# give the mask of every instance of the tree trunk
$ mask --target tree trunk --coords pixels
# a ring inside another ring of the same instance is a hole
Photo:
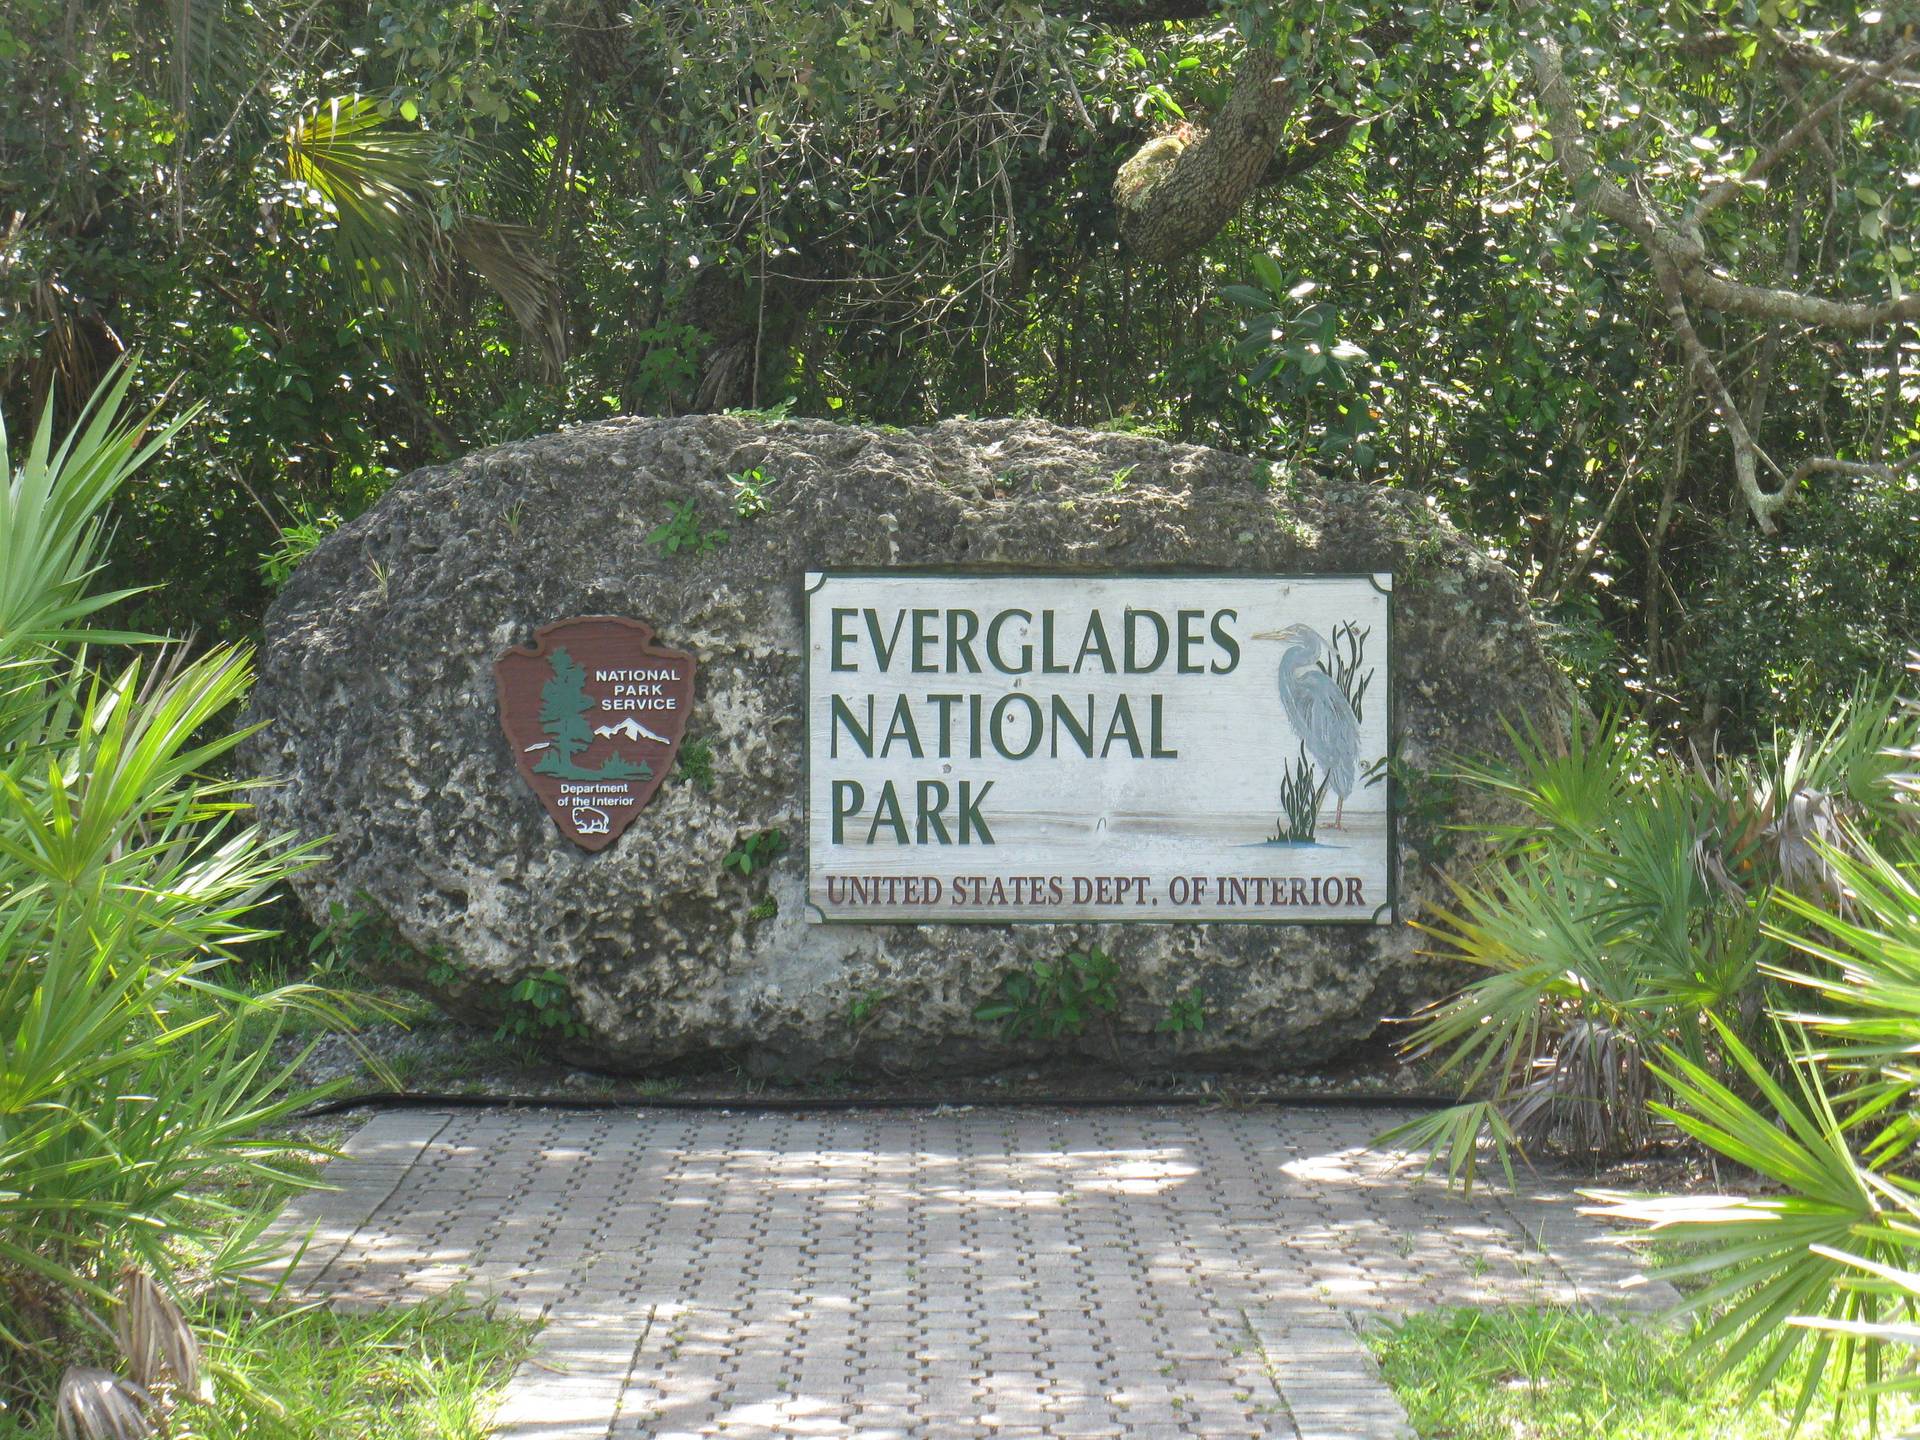
[[[738,268],[713,268],[702,271],[679,310],[678,320],[702,331],[709,338],[698,357],[700,376],[688,413],[705,413],[759,407],[768,402],[770,385],[783,375],[786,360],[803,320],[818,300],[821,287],[798,276],[770,274],[762,285]]]
[[[1298,106],[1302,86],[1284,73],[1284,57],[1256,47],[1242,60],[1231,93],[1211,128],[1184,146],[1160,172],[1128,195],[1117,182],[1115,197],[1122,237],[1133,252],[1150,262],[1164,264],[1180,258],[1206,243],[1234,216],[1267,173],[1287,123]]]

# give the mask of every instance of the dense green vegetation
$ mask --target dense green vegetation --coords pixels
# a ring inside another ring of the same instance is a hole
[[[1666,729],[1748,745],[1779,719],[1805,719],[1920,641],[1920,478],[1903,467],[1913,442],[1915,93],[1906,11],[1782,3],[1313,7],[1258,0],[849,0],[615,4],[595,0],[94,2],[16,0],[0,30],[0,389],[17,414],[51,392],[74,405],[117,353],[136,347],[205,411],[128,502],[116,572],[169,586],[131,607],[144,623],[245,635],[304,542],[369,501],[396,471],[571,419],[792,402],[792,413],[905,424],[965,411],[1137,427],[1422,491],[1520,569],[1583,676]],[[1272,160],[1229,185],[1211,172],[1256,70],[1271,83],[1250,131]],[[1174,233],[1152,180],[1170,156],[1224,222]],[[1120,166],[1156,135],[1162,143],[1114,194]]]
[[[1463,773],[1461,780],[1502,791],[1524,818],[1494,833],[1504,846],[1479,873],[1453,881],[1458,904],[1426,925],[1441,947],[1485,972],[1451,1000],[1425,1013],[1409,1044],[1462,1081],[1461,1104],[1405,1124],[1389,1138],[1424,1146],[1454,1181],[1471,1186],[1489,1145],[1511,1176],[1513,1150],[1614,1157],[1677,1134],[1730,1163],[1738,1193],[1716,1196],[1590,1192],[1600,1214],[1653,1235],[1684,1237],[1684,1254],[1664,1271],[1690,1287],[1684,1309],[1702,1317],[1692,1359],[1712,1359],[1717,1373],[1750,1366],[1753,1394],[1797,1371],[1797,1419],[1825,1387],[1867,1395],[1920,1388],[1903,1354],[1920,1339],[1911,1319],[1920,1284],[1920,1073],[1912,1064],[1920,1010],[1920,772],[1920,707],[1863,693],[1823,732],[1803,733],[1745,758],[1715,763],[1659,756],[1631,725],[1577,726],[1566,747],[1523,747],[1519,766]]]
[[[388,1317],[348,1317],[282,1304],[264,1284],[284,1257],[262,1231],[290,1190],[315,1183],[317,1151],[286,1128],[292,1112],[325,1093],[291,1083],[301,1055],[276,1041],[351,1027],[353,1005],[307,983],[225,983],[233,959],[259,932],[258,909],[309,853],[248,823],[245,786],[216,774],[238,737],[222,725],[251,678],[246,646],[216,646],[196,657],[90,623],[125,596],[101,589],[107,509],[191,417],[163,423],[124,410],[135,375],[125,367],[110,375],[62,441],[47,410],[12,464],[0,424],[0,1064],[0,1423],[9,1433],[101,1437],[164,1433],[213,1439],[308,1440],[347,1434],[396,1440],[480,1440],[496,1392],[525,1346],[530,1327],[434,1303]]]

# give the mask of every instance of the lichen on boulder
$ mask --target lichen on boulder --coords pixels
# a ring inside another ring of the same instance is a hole
[[[1200,447],[1028,421],[955,421],[906,431],[709,414],[590,424],[414,472],[313,552],[269,613],[246,753],[267,825],[325,841],[325,860],[295,882],[313,914],[366,911],[406,944],[381,946],[384,972],[461,1014],[544,1034],[573,1062],[629,1073],[732,1059],[758,1074],[978,1071],[1050,1050],[1136,1066],[1283,1068],[1314,1063],[1441,993],[1454,975],[1421,954],[1414,922],[1445,889],[1434,863],[1473,801],[1419,780],[1447,757],[1502,752],[1509,721],[1551,722],[1566,700],[1516,580],[1408,491],[1331,482]],[[803,576],[809,570],[931,567],[1071,571],[1396,574],[1393,738],[1404,796],[1397,834],[1400,923],[1390,927],[1262,924],[858,925],[810,923],[806,909]],[[679,767],[618,842],[591,854],[567,842],[517,773],[499,721],[492,662],[544,624],[591,613],[633,617],[699,660],[698,682]],[[1075,1036],[1010,1041],[975,1013],[1013,971],[1096,946],[1115,960],[1117,1008]],[[660,529],[683,515],[694,541],[671,549]],[[765,508],[733,513],[743,487]]]

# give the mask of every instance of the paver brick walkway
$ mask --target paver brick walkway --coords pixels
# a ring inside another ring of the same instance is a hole
[[[302,1196],[279,1224],[314,1237],[291,1284],[343,1304],[400,1302],[462,1286],[547,1321],[540,1348],[516,1377],[498,1421],[512,1439],[856,1437],[862,1440],[1218,1437],[1359,1440],[1403,1434],[1404,1419],[1355,1338],[1348,1318],[1456,1303],[1599,1303],[1651,1308],[1671,1297],[1665,1286],[1633,1286],[1635,1263],[1576,1212],[1573,1191],[1548,1180],[1466,1198],[1411,1179],[1407,1160],[1367,1149],[1368,1138],[1402,1118],[1373,1111],[969,1110],[795,1114],[486,1112],[383,1114],[361,1129],[327,1175],[340,1188]]]

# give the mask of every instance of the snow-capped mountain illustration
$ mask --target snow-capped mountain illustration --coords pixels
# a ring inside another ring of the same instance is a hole
[[[643,738],[662,744],[671,745],[672,741],[640,724],[633,716],[629,715],[619,723],[613,725],[594,727],[593,733],[598,736],[611,737],[617,735],[622,735],[632,742]]]

